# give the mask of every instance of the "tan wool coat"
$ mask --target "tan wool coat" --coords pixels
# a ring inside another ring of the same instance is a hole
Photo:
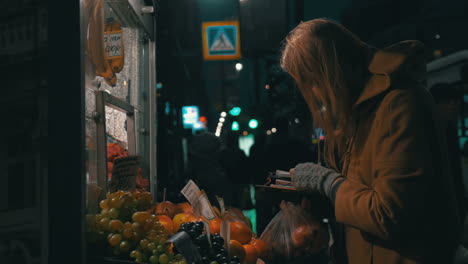
[[[416,41],[405,41],[376,52],[369,66],[369,70],[372,74],[359,98],[353,108],[355,116],[355,130],[349,142],[342,173],[347,180],[342,183],[336,194],[335,209],[336,221],[344,226],[344,238],[342,252],[346,252],[348,264],[382,264],[451,263],[450,258],[458,242],[460,231],[459,217],[457,212],[444,135],[437,124],[437,115],[432,98],[426,89],[419,83],[425,72],[423,44]]]

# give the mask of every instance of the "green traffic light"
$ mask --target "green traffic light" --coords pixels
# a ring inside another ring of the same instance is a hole
[[[252,129],[256,129],[258,126],[258,121],[255,119],[251,119],[249,122],[249,127]]]
[[[241,108],[239,107],[235,107],[233,108],[229,111],[230,115],[234,116],[238,116],[241,112]]]
[[[240,130],[239,129],[239,123],[236,121],[235,121],[232,123],[231,130],[236,131]]]

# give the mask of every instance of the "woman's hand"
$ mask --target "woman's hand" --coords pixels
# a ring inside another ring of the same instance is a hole
[[[331,196],[332,188],[337,181],[344,179],[341,175],[333,170],[314,163],[300,163],[295,168],[290,170],[291,178],[293,186],[300,190],[306,191],[317,192],[322,194],[330,198]]]

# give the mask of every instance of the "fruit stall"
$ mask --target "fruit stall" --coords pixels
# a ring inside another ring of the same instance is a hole
[[[121,263],[182,264],[186,263],[207,264],[299,263],[311,263],[318,252],[323,252],[327,233],[320,219],[314,218],[307,214],[304,209],[290,203],[281,202],[281,210],[272,219],[262,234],[254,234],[251,221],[239,209],[224,203],[223,197],[216,197],[216,201],[209,200],[210,195],[191,180],[180,191],[185,200],[173,201],[166,200],[156,201],[158,182],[156,172],[156,110],[155,29],[154,6],[143,0],[83,0],[81,4],[83,77],[85,100],[83,118],[85,130],[85,170],[86,174],[85,205],[85,234],[86,262],[94,264]]]

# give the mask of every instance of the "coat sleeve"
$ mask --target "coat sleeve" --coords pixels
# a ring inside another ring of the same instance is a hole
[[[377,112],[375,121],[381,124],[376,127],[379,132],[373,141],[373,162],[363,166],[371,166],[372,175],[367,175],[363,178],[372,178],[373,180],[370,186],[356,180],[362,177],[352,177],[348,176],[348,180],[342,183],[336,194],[335,211],[337,221],[353,227],[384,240],[402,239],[406,235],[418,228],[417,223],[423,221],[421,218],[426,190],[426,186],[432,177],[430,149],[426,134],[428,128],[424,116],[423,110],[409,91],[395,90],[387,94]]]

